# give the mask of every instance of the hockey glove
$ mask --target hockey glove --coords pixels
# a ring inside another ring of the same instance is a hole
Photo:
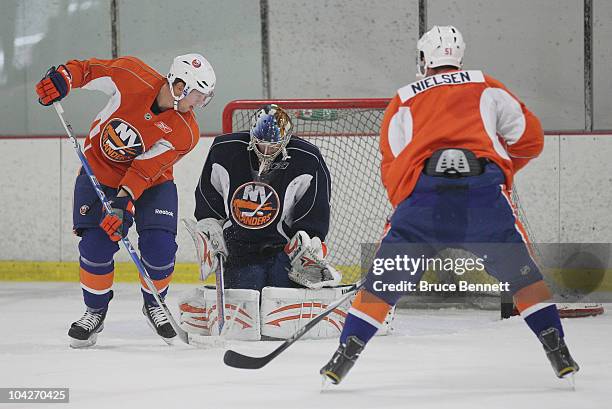
[[[200,267],[200,279],[205,280],[208,276],[219,268],[219,263],[217,255],[221,255],[226,259],[228,255],[228,251],[224,239],[222,225],[224,221],[211,218],[206,218],[197,222],[187,219],[182,219],[184,224],[192,238],[196,249],[197,257]]]
[[[289,279],[303,286],[314,289],[339,285],[341,279],[341,275],[325,258],[327,252],[327,248],[323,242],[317,237],[310,238],[308,234],[304,231],[298,231],[287,244],[284,250],[288,257],[291,263],[291,268],[288,274]]]
[[[100,223],[100,227],[106,232],[112,241],[119,241],[123,237],[127,236],[129,229],[133,223],[135,209],[130,197],[126,196],[127,197],[114,197],[110,202],[112,212],[105,214]]]
[[[36,86],[36,91],[39,97],[38,101],[41,105],[48,106],[62,99],[70,92],[72,80],[71,75],[66,66],[61,65],[57,69],[54,66],[49,69],[43,78]]]

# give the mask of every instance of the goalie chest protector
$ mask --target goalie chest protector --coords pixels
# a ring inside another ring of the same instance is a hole
[[[196,208],[195,215],[198,220],[208,217],[229,220],[224,226],[224,233],[230,255],[249,258],[251,263],[256,258],[266,258],[278,252],[298,230],[304,230],[311,236],[317,236],[324,240],[328,232],[330,211],[329,205],[331,181],[329,171],[318,148],[314,145],[298,137],[292,137],[287,147],[289,158],[283,160],[281,152],[267,171],[258,176],[259,162],[254,152],[247,150],[250,139],[248,131],[218,136],[214,141],[205,164],[196,193]]]

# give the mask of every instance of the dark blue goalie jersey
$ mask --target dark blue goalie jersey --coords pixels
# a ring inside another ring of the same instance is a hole
[[[283,160],[280,153],[266,173],[258,175],[259,163],[255,152],[246,150],[250,139],[248,131],[216,136],[208,155],[195,194],[196,204],[195,219],[212,218],[225,220],[224,233],[229,253],[228,263],[234,264],[253,263],[267,258],[279,251],[298,230],[305,230],[311,237],[316,236],[324,241],[329,229],[331,180],[329,171],[319,150],[316,146],[300,138],[292,137],[287,147],[289,158]]]

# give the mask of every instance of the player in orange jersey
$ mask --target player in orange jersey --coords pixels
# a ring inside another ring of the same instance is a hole
[[[465,44],[459,31],[452,26],[442,27],[435,26],[418,41],[418,80],[398,90],[386,110],[381,128],[382,180],[394,209],[393,214],[364,285],[353,302],[342,333],[338,350],[320,372],[335,385],[344,378],[367,343],[380,327],[388,311],[404,295],[409,294],[408,284],[417,285],[423,274],[424,260],[433,258],[441,249],[448,247],[464,248],[483,260],[488,272],[507,285],[523,318],[542,343],[557,376],[561,378],[580,369],[565,346],[563,330],[555,304],[548,303],[551,294],[528,251],[526,234],[517,217],[509,193],[514,174],[540,153],[543,147],[543,132],[538,119],[500,82],[476,70],[461,70]],[[401,263],[407,259],[415,263]]]
[[[199,130],[193,111],[196,107],[203,107],[212,100],[216,79],[213,68],[201,54],[186,54],[175,58],[167,76],[161,75],[136,57],[125,57],[109,60],[92,59],[80,61],[72,60],[56,68],[51,67],[36,87],[40,103],[45,106],[62,99],[74,88],[98,90],[107,94],[110,99],[94,120],[84,144],[84,153],[111,204],[113,212],[106,214],[86,174],[82,169],[76,180],[74,194],[74,232],[82,238],[79,244],[80,278],[84,299],[87,309],[82,318],[72,324],[69,333],[72,347],[87,347],[95,344],[98,333],[102,330],[109,303],[113,296],[114,254],[119,250],[118,241],[125,236],[134,221],[139,235],[138,243],[142,261],[161,296],[165,298],[174,268],[176,244],[178,200],[176,187],[173,181],[173,165],[195,147],[199,140]],[[162,309],[155,301],[146,285],[141,279],[141,288],[144,300],[143,312],[156,333],[169,343],[176,335]]]

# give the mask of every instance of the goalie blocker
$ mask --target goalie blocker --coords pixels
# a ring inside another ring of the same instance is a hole
[[[333,288],[305,289],[265,287],[260,294],[257,290],[239,289],[226,289],[225,318],[225,338],[234,340],[287,339],[310,320],[315,317],[329,305],[341,298],[351,286],[341,286]],[[216,289],[210,285],[186,292],[179,302],[181,327],[191,334],[206,336],[218,334],[218,316],[216,308]],[[305,339],[316,339],[337,337],[341,333],[351,300],[344,303],[303,337]],[[392,309],[378,335],[388,334],[391,330],[391,324],[394,314]]]

